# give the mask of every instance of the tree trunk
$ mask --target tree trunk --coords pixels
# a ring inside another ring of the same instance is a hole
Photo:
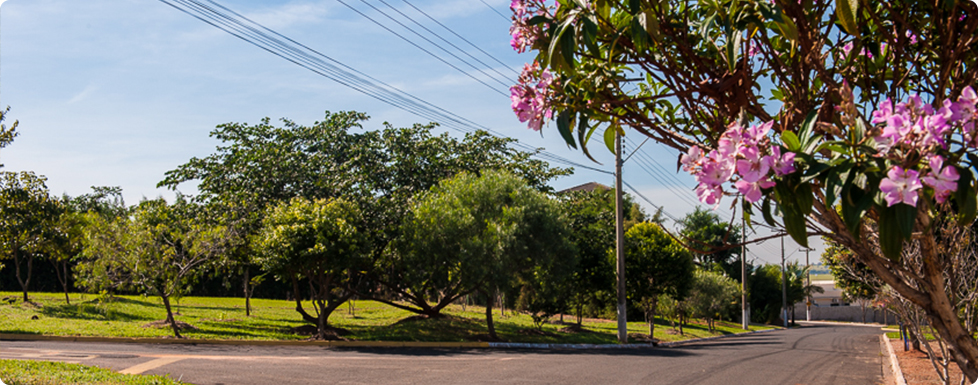
[[[577,325],[578,327],[582,327],[583,317],[583,300],[579,302],[577,308]]]
[[[493,340],[499,340],[494,328],[492,311],[493,303],[495,298],[494,294],[487,293],[486,296],[487,300],[486,307],[486,316],[489,338]]]
[[[68,290],[68,274],[67,261],[52,260],[56,273],[59,282],[63,287],[66,303],[68,305],[70,305],[70,302]]]
[[[246,317],[250,317],[251,310],[250,303],[250,286],[249,288],[250,282],[250,269],[246,267],[244,273],[244,291],[246,306]]]
[[[170,324],[176,338],[183,338],[179,331],[179,329],[177,325],[171,309],[170,301],[169,300],[169,296],[163,295],[161,297],[163,301],[167,314],[166,322]]]
[[[302,299],[298,281],[298,278],[293,274],[291,274],[291,277],[293,285],[293,293],[295,298],[296,304],[295,310],[301,315],[304,321],[318,326],[318,317],[313,317],[304,310],[301,303]]]
[[[28,289],[32,274],[32,268],[33,256],[27,257],[26,261],[27,267],[27,275],[26,280],[22,278],[21,271],[21,260],[19,250],[14,249],[13,253],[15,264],[15,275],[22,288],[23,294],[23,302],[29,302]],[[15,248],[18,246],[14,245]]]
[[[926,232],[919,239],[923,270],[922,274],[911,273],[901,274],[906,271],[906,267],[881,256],[870,246],[873,240],[867,236],[873,231],[864,222],[862,231],[863,239],[856,239],[848,230],[839,214],[833,209],[827,209],[821,202],[824,198],[815,200],[815,211],[810,217],[832,231],[823,235],[855,252],[858,260],[866,265],[882,280],[902,296],[923,309],[929,321],[938,334],[948,345],[951,355],[970,383],[978,380],[978,340],[963,325],[945,290],[944,273],[937,250],[933,234]],[[915,230],[931,228],[931,219],[924,206],[920,205]]]
[[[646,314],[647,320],[649,324],[649,337],[650,341],[654,341],[654,336],[655,318],[657,306],[657,299],[654,299],[649,302],[651,302],[650,307],[646,309]]]

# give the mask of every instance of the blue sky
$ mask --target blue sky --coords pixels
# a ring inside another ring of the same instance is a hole
[[[11,106],[10,119],[20,120],[20,137],[0,154],[6,171],[31,170],[48,177],[48,186],[54,194],[80,195],[94,185],[121,186],[128,204],[136,203],[143,197],[173,197],[173,192],[155,188],[165,172],[194,157],[210,155],[218,143],[207,135],[218,124],[230,122],[257,123],[262,117],[287,118],[306,125],[323,117],[323,111],[358,110],[372,116],[365,129],[379,129],[385,121],[399,127],[428,121],[366,96],[262,50],[156,0],[6,0],[0,8],[0,106]],[[320,52],[431,103],[508,136],[590,166],[611,170],[613,157],[599,142],[590,147],[602,165],[592,164],[581,152],[566,147],[554,127],[544,128],[543,136],[521,125],[510,110],[509,99],[416,48],[334,0],[264,1],[220,0],[223,5]],[[531,54],[518,55],[509,48],[508,22],[495,11],[509,15],[507,0],[408,0],[503,63],[505,67],[448,33],[400,0],[384,0],[512,79]],[[642,148],[643,161],[635,158],[625,165],[625,180],[677,218],[694,208],[693,180],[685,174],[676,174],[677,152],[649,142]],[[343,1],[478,78],[504,91],[502,87],[401,28],[359,0]],[[612,176],[579,169],[575,175],[552,182],[559,189],[591,181],[612,185]],[[770,262],[781,257],[775,240],[755,250],[753,257]],[[653,161],[679,180],[650,175],[639,163],[650,169]],[[372,5],[390,11],[378,0],[367,0]],[[799,247],[790,241],[785,244],[789,253]],[[181,189],[193,195],[193,185]],[[791,259],[805,256],[795,251]],[[652,213],[651,206],[638,199]]]

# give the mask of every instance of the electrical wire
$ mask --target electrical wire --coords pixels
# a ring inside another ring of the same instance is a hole
[[[392,10],[400,15],[418,26],[423,29],[430,34],[434,36],[450,46],[456,50],[467,56],[496,74],[503,79],[510,83],[502,82],[507,89],[510,86],[515,83],[515,79],[511,79],[501,73],[491,66],[460,48],[453,43],[443,37],[404,13],[390,4],[384,0],[377,0]],[[476,66],[469,64],[471,63],[466,63],[474,68]],[[493,77],[493,79],[499,82],[499,79]],[[490,76],[484,72],[480,71],[487,76]],[[406,3],[412,7],[414,6],[409,3]],[[443,48],[442,48],[444,51],[449,52]],[[415,6],[416,11],[418,9]],[[449,29],[450,32],[454,32],[452,31]],[[436,21],[436,23],[441,24]],[[457,59],[462,60],[457,57]]]
[[[520,73],[491,54],[485,51],[473,43],[442,23],[414,5],[407,0],[401,0],[405,3],[423,15],[451,33],[498,63],[505,68],[506,68],[518,76]],[[483,1],[483,4],[489,5]],[[490,8],[496,11],[491,6]],[[500,13],[497,10],[496,13]]]
[[[512,19],[508,18],[493,7],[487,3],[483,0],[480,0],[480,3],[481,2],[500,16],[505,20],[508,22],[511,22],[511,20]]]
[[[435,54],[400,34],[391,29],[374,19],[348,4],[342,0],[335,0],[338,2],[349,8],[358,14],[398,37],[415,47],[445,64],[454,69],[462,73],[497,93],[501,94],[505,97],[510,97],[506,93],[497,89],[471,74],[459,68],[453,64]],[[360,0],[372,8],[391,19],[415,34],[417,33],[378,9],[372,5],[362,0]],[[504,86],[509,86],[504,84]]]

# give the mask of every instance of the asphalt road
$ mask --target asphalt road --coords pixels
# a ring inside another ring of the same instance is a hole
[[[98,366],[129,373],[166,374],[189,383],[205,385],[228,384],[254,385],[321,384],[462,384],[485,383],[528,384],[715,384],[720,385],[807,384],[877,384],[882,382],[879,328],[820,324],[785,330],[706,341],[670,348],[615,350],[564,350],[344,349],[316,347],[277,347],[198,345],[157,345],[0,341],[0,358],[64,361]]]

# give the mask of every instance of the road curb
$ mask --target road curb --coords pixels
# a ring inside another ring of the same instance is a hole
[[[647,344],[570,344],[536,343],[482,342],[440,342],[356,341],[298,341],[242,340],[152,338],[108,337],[59,336],[28,334],[10,334],[0,333],[0,340],[11,341],[50,341],[73,342],[150,344],[213,345],[268,346],[316,346],[346,348],[458,348],[463,349],[486,348],[511,349],[566,349],[589,350],[614,349],[643,349],[659,347],[673,347],[695,342],[780,330],[776,328],[718,336],[662,343],[657,345]]]
[[[885,333],[880,335],[881,342],[885,345],[890,359],[891,369],[894,375],[896,385],[907,385],[905,378],[900,367],[899,362],[896,356],[889,338],[887,338]]]

